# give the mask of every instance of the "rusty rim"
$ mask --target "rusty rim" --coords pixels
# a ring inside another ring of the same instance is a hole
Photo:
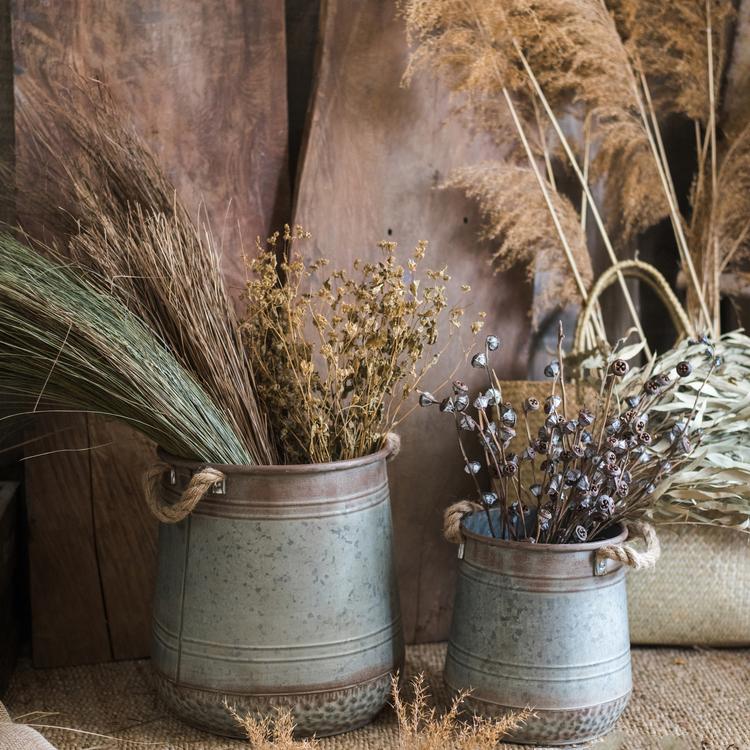
[[[380,450],[362,457],[333,462],[310,464],[272,465],[253,465],[215,464],[186,459],[172,455],[160,448],[158,450],[159,457],[170,465],[186,467],[193,470],[199,467],[210,467],[215,468],[226,474],[264,475],[268,476],[279,475],[311,474],[326,473],[355,469],[386,460],[392,452],[392,448],[387,445]]]
[[[589,542],[573,544],[532,544],[518,541],[498,539],[470,531],[465,527],[465,521],[461,520],[461,532],[466,540],[472,540],[483,545],[505,548],[511,550],[522,550],[530,552],[538,551],[563,553],[568,552],[583,552],[592,551],[611,544],[620,544],[628,538],[628,528],[621,523],[619,525],[621,529],[619,533],[605,539]]]

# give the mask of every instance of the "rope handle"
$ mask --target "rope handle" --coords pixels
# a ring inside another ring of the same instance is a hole
[[[678,335],[678,340],[683,337],[693,335],[693,328],[684,309],[665,278],[653,265],[639,260],[625,260],[613,265],[601,274],[592,288],[582,308],[577,320],[573,348],[573,353],[580,354],[584,351],[584,334],[590,323],[594,309],[604,291],[617,281],[620,275],[641,280],[649,285],[659,298],[666,308]]]
[[[143,483],[146,501],[149,508],[155,517],[162,523],[177,523],[187,517],[215,484],[226,479],[225,474],[214,468],[206,467],[193,474],[185,490],[179,500],[173,504],[162,501],[161,484],[164,473],[173,469],[168,463],[158,462],[144,472]]]
[[[470,500],[461,500],[451,505],[445,510],[443,520],[443,532],[445,539],[451,543],[461,545],[464,541],[463,535],[461,531],[461,522],[464,517],[474,512],[484,510],[480,504]]]
[[[641,520],[626,524],[631,535],[641,537],[645,543],[645,551],[639,551],[631,545],[626,543],[605,546],[596,551],[594,570],[596,575],[603,575],[607,572],[606,567],[606,559],[614,560],[630,567],[634,570],[641,570],[654,567],[661,554],[661,548],[654,526]]]

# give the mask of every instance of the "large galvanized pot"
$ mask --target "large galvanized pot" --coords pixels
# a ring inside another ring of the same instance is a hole
[[[596,550],[604,545],[619,544],[627,538],[626,530],[603,541],[566,545],[537,545],[494,539],[478,532],[485,520],[476,512],[462,521],[463,541],[453,617],[445,669],[445,680],[452,690],[471,689],[467,707],[484,716],[495,717],[532,707],[535,715],[508,738],[515,742],[555,745],[583,742],[608,733],[625,708],[631,692],[631,665],[624,567],[611,559],[596,563]]]
[[[201,729],[232,736],[242,735],[226,705],[241,714],[270,715],[278,705],[291,709],[300,735],[329,735],[344,732],[368,723],[389,699],[391,675],[402,666],[404,648],[392,549],[392,528],[386,467],[387,449],[364,458],[328,464],[296,466],[217,466],[226,478],[206,496],[183,522],[160,527],[158,574],[154,607],[152,660],[160,695],[178,716]],[[176,502],[194,472],[205,466],[169,456],[162,456],[172,468],[163,474],[163,499]]]

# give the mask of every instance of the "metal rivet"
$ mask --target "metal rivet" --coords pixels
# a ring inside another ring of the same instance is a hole
[[[221,479],[223,480],[218,481],[213,485],[211,489],[211,493],[215,495],[226,495],[226,479]]]
[[[607,567],[605,558],[600,560],[596,561],[595,566],[595,575],[600,576],[605,574]]]
[[[462,560],[464,556],[464,543],[461,543],[458,548],[458,560]]]

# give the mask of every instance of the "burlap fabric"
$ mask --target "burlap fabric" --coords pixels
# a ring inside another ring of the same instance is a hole
[[[22,724],[13,723],[8,713],[2,703],[0,703],[0,750],[54,750],[53,746],[41,735],[33,729]]]
[[[630,705],[614,733],[596,747],[604,750],[666,750],[750,750],[750,650],[699,651],[682,649],[635,649],[633,656],[635,690]],[[41,730],[59,750],[126,748],[152,747],[173,750],[229,750],[246,746],[239,742],[212,737],[191,728],[169,716],[154,694],[148,661],[137,661],[53,670],[20,669],[14,676],[7,701],[13,716],[35,711],[57,712],[40,722],[123,738],[125,743],[55,729]],[[320,741],[320,750],[400,750],[397,729],[391,709],[385,709],[373,724],[356,732]],[[407,649],[407,673],[425,672],[435,701],[443,706],[447,699],[441,676],[445,652],[445,644],[414,646]]]
[[[628,591],[631,640],[639,644],[750,646],[750,534],[714,527],[661,525],[657,527],[662,549],[661,558],[654,569],[628,575]]]

